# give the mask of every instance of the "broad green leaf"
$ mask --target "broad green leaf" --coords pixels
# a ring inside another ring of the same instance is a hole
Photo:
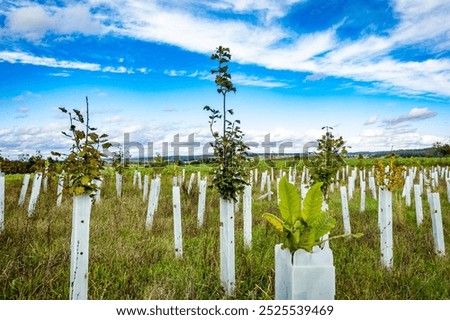
[[[322,195],[321,187],[323,183],[319,182],[313,185],[308,191],[306,196],[303,202],[303,209],[301,213],[302,219],[309,225],[313,224],[315,219],[317,219],[318,215],[321,213],[322,201],[323,196]]]
[[[334,227],[336,222],[334,218],[330,217],[327,213],[323,212],[320,212],[312,225],[315,231],[316,235],[316,240],[318,240],[324,235],[331,231]]]
[[[301,202],[299,194],[295,186],[289,183],[286,177],[284,177],[280,180],[279,185],[280,201],[279,206],[280,212],[282,217],[287,224],[293,225],[298,218],[299,220],[301,209]]]
[[[276,216],[270,213],[265,213],[261,216],[265,219],[271,224],[272,224],[277,231],[282,232],[283,232],[283,226],[284,224],[282,220]]]

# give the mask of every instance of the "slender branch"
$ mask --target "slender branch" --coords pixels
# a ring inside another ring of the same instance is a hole
[[[86,146],[88,143],[89,126],[89,105],[88,98],[86,95],[86,135],[85,140]]]

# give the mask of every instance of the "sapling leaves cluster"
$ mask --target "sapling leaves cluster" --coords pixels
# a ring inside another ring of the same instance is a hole
[[[282,249],[288,248],[292,254],[297,250],[302,249],[308,252],[313,252],[314,246],[320,246],[324,243],[323,236],[330,232],[335,227],[336,221],[328,212],[322,211],[322,193],[321,188],[323,184],[322,182],[315,183],[309,190],[303,202],[303,207],[300,206],[301,200],[297,189],[293,184],[289,183],[285,176],[279,181],[279,197],[280,195],[279,209],[281,217],[270,213],[264,213],[263,216],[282,236]],[[356,237],[362,236],[362,234],[348,234],[329,237],[328,240],[349,236]]]
[[[245,166],[247,159],[247,150],[250,148],[244,143],[243,139],[244,135],[240,126],[240,120],[230,121],[228,117],[234,115],[233,109],[227,109],[227,94],[236,90],[231,80],[231,75],[228,71],[228,64],[231,59],[230,49],[219,46],[214,54],[211,55],[211,59],[218,61],[218,68],[210,71],[215,75],[215,81],[217,88],[217,92],[222,95],[222,110],[212,108],[208,106],[204,106],[204,110],[210,112],[209,120],[210,130],[214,140],[212,145],[218,166],[215,170],[213,181],[213,186],[216,187],[221,197],[226,200],[236,200],[239,193],[243,190],[245,185],[247,184],[245,180],[247,173]],[[216,125],[218,121],[222,121],[221,132],[216,129]]]
[[[63,154],[56,152],[51,153],[56,156],[66,156],[64,169],[69,178],[64,190],[70,194],[78,195],[87,194],[91,194],[97,190],[97,186],[94,181],[101,179],[101,171],[104,166],[104,162],[102,158],[107,156],[99,150],[101,149],[108,149],[111,145],[107,140],[108,134],[98,134],[96,128],[89,126],[89,106],[88,99],[86,96],[86,115],[83,115],[81,111],[74,109],[70,111],[63,107],[58,108],[64,113],[68,115],[70,124],[69,131],[61,133],[73,141],[69,154]]]
[[[334,181],[338,171],[345,163],[345,156],[347,152],[344,141],[342,137],[335,138],[331,130],[331,127],[323,127],[326,131],[321,138],[317,140],[317,151],[313,157],[309,161],[308,167],[311,173],[312,179],[315,182],[322,182],[322,188],[321,186],[325,201],[328,197],[328,188]]]
[[[389,158],[389,163],[387,167],[385,167],[382,161],[378,160],[375,166],[374,175],[378,185],[382,188],[390,191],[394,191],[400,188],[404,184],[403,173],[404,168],[396,163],[395,155],[391,155]]]

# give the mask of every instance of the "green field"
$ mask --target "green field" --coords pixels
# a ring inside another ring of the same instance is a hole
[[[170,166],[163,170],[161,195],[152,230],[145,230],[146,205],[142,199],[142,192],[132,184],[133,169],[125,171],[122,199],[116,197],[114,177],[111,171],[105,174],[101,202],[94,205],[91,216],[89,279],[89,299],[200,299],[274,299],[274,245],[279,242],[278,234],[260,216],[265,212],[278,213],[275,195],[271,201],[259,199],[259,185],[253,188],[253,240],[251,249],[243,249],[242,210],[236,212],[236,292],[230,297],[226,297],[220,283],[219,274],[219,229],[218,194],[213,190],[208,190],[204,227],[198,230],[196,218],[198,195],[197,187],[188,197],[186,186],[182,187],[183,258],[177,260],[174,253],[171,184],[172,174],[181,169]],[[414,197],[410,208],[405,206],[400,190],[393,196],[394,230],[394,267],[388,271],[380,265],[380,239],[377,223],[377,203],[367,191],[366,212],[359,213],[359,187],[349,202],[352,233],[363,232],[363,238],[334,240],[330,245],[334,254],[336,273],[336,299],[352,300],[357,299],[450,299],[450,265],[449,254],[445,257],[438,257],[434,251],[431,221],[428,205],[424,197],[424,224],[418,227],[415,220]],[[0,299],[69,299],[69,278],[72,199],[65,195],[61,207],[56,208],[56,181],[51,182],[47,193],[41,193],[34,218],[27,218],[27,207],[31,187],[30,183],[26,204],[21,209],[17,206],[21,185],[22,175],[6,175],[5,229],[0,235]],[[445,182],[441,180],[440,191],[446,249],[450,250],[450,211]],[[339,191],[330,196],[330,213],[337,219],[337,225],[332,234],[343,234],[341,207]],[[191,172],[197,172],[198,167],[190,166],[186,168],[186,185]],[[199,168],[204,174],[210,168],[203,166]],[[142,174],[155,169],[141,168]]]

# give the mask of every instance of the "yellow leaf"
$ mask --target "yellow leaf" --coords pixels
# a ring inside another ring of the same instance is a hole
[[[281,219],[274,215],[269,213],[265,213],[261,216],[265,219],[278,231],[283,233],[283,229],[284,223]]]
[[[90,181],[90,178],[87,176],[83,176],[81,179],[81,184],[84,185],[88,185]]]
[[[76,196],[82,195],[85,191],[85,189],[83,187],[79,186],[75,188],[74,191],[74,192]]]

